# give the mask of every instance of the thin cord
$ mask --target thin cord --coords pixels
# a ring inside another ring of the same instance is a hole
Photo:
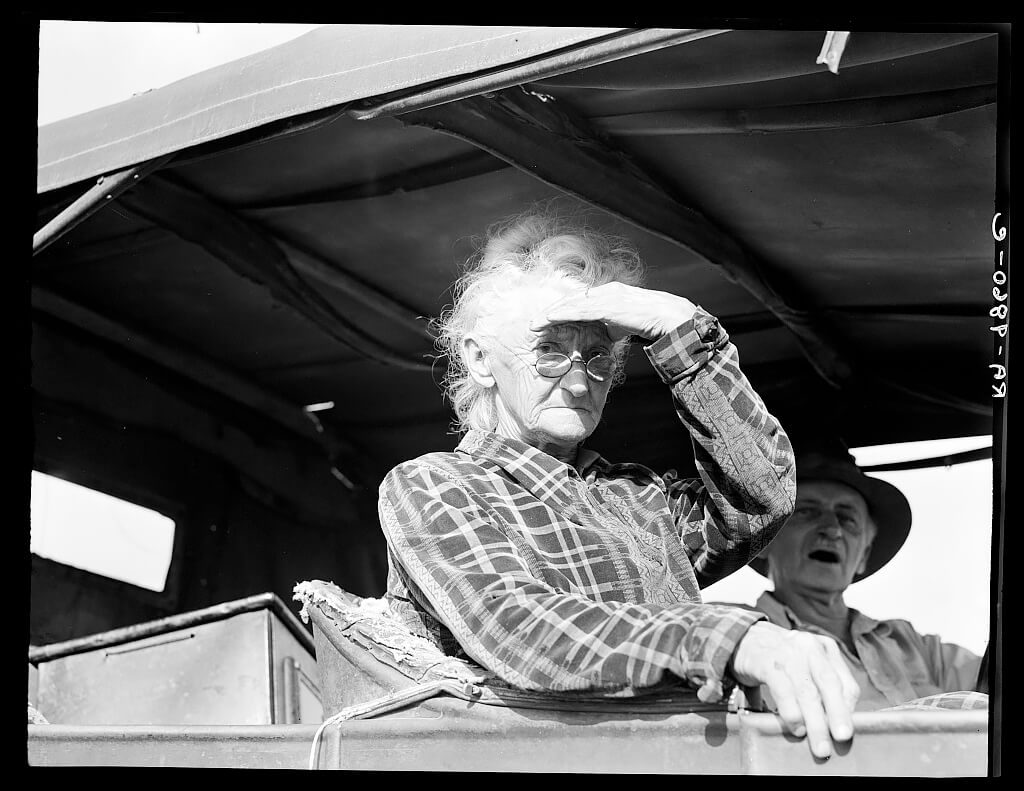
[[[386,696],[342,709],[321,723],[314,736],[310,752],[308,766],[310,770],[319,768],[319,750],[323,732],[329,725],[348,720],[361,718],[379,714],[432,697],[440,693],[445,692],[462,699],[473,700],[480,696],[481,690],[477,685],[470,683],[460,684],[451,680],[443,679],[407,688]]]

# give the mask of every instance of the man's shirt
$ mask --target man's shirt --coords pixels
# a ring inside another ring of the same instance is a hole
[[[666,670],[688,680],[706,703],[721,699],[727,662],[749,626],[764,616],[737,608],[701,604],[700,589],[740,568],[763,549],[790,515],[795,497],[794,461],[790,441],[739,369],[737,351],[714,318],[702,312],[644,350],[663,381],[671,387],[677,414],[691,434],[700,479],[679,479],[672,471],[662,476],[640,464],[612,464],[590,450],[580,452],[575,468],[520,441],[471,429],[453,452],[430,453],[394,468],[380,486],[379,513],[389,547],[388,599],[393,613],[415,632],[431,638],[447,653],[464,653],[517,687],[561,691],[651,686],[663,680]]]
[[[967,649],[952,643],[943,643],[937,635],[920,635],[907,620],[876,620],[852,609],[851,631],[856,653],[852,653],[841,641],[837,642],[861,690],[856,710],[878,710],[941,693],[973,690],[979,673],[981,658]],[[835,638],[829,632],[799,619],[794,612],[769,592],[765,592],[756,600],[755,609],[767,615],[771,622],[784,628],[799,629]]]

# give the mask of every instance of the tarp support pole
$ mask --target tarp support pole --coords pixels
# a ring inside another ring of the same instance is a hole
[[[542,57],[533,61],[485,75],[430,89],[402,98],[373,105],[351,108],[348,113],[358,120],[366,120],[425,108],[556,76],[581,69],[712,36],[730,31],[714,29],[642,29],[595,42],[588,42],[584,46]]]
[[[881,463],[872,465],[860,465],[861,470],[868,472],[875,472],[909,470],[915,470],[942,466],[946,467],[958,464],[991,459],[993,454],[992,446],[949,454],[948,455],[900,462]]]
[[[127,189],[138,183],[144,177],[163,166],[174,155],[169,155],[149,160],[143,163],[99,178],[95,184],[33,235],[33,255],[37,254],[118,196]]]

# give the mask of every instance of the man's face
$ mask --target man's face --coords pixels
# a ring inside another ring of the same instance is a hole
[[[769,574],[777,590],[806,590],[842,592],[849,586],[855,575],[864,569],[875,531],[866,502],[858,492],[842,483],[829,480],[811,480],[798,483],[795,512],[765,552],[769,563]]]
[[[605,326],[598,321],[555,325],[538,332],[529,330],[531,320],[546,306],[579,288],[558,282],[551,285],[518,289],[508,294],[499,316],[490,322],[491,338],[484,340],[497,391],[498,432],[523,441],[553,455],[563,452],[570,453],[595,430],[600,420],[611,384],[610,378],[600,383],[587,375],[584,364],[597,354],[610,354],[614,346]],[[543,376],[534,368],[538,356],[550,352],[565,354],[575,361],[569,371],[556,378]]]

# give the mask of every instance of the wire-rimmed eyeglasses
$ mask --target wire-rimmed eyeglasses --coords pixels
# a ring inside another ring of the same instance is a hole
[[[531,360],[492,337],[493,341],[515,356],[533,365],[538,374],[546,378],[558,378],[569,372],[576,361],[582,363],[588,377],[597,382],[605,382],[613,377],[617,366],[616,358],[609,353],[599,352],[585,361],[578,352],[571,356],[556,352],[543,353]]]
[[[549,378],[558,378],[569,372],[576,361],[582,362],[588,377],[597,382],[605,382],[613,376],[616,366],[616,361],[613,356],[603,353],[598,353],[585,362],[581,355],[577,354],[573,357],[560,353],[551,352],[539,355],[534,363],[534,367],[540,375]]]

